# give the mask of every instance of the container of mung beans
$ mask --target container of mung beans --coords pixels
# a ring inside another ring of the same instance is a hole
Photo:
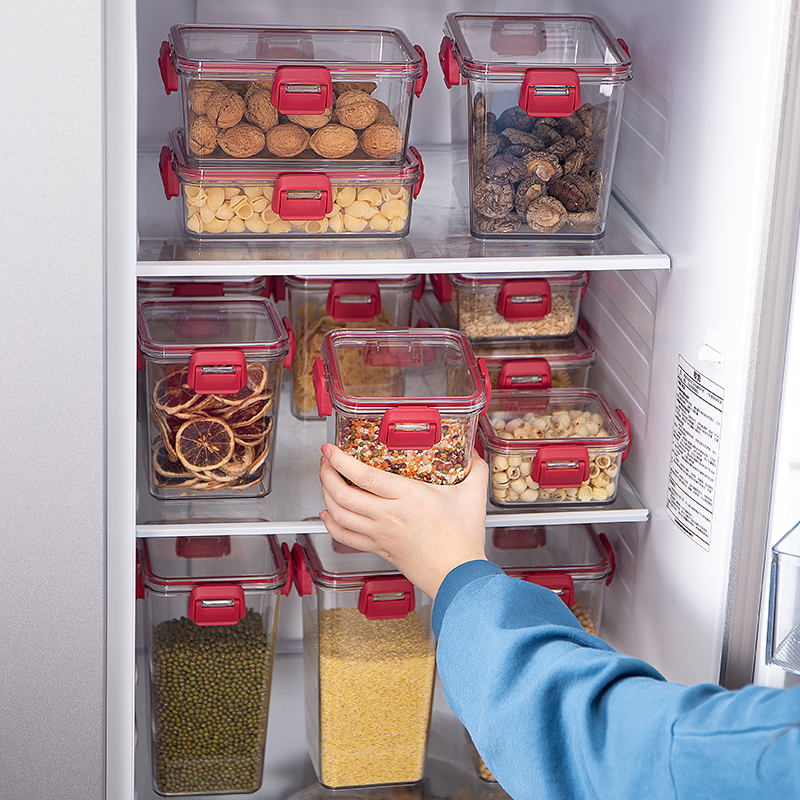
[[[329,537],[300,534],[292,550],[295,570],[295,585],[302,598],[307,746],[320,784],[332,788],[415,783],[423,778],[431,712],[435,667],[435,653],[430,622],[431,601],[381,557],[340,545]]]
[[[274,536],[146,537],[139,542],[145,613],[145,644],[148,664],[152,776],[154,791],[164,795],[253,793],[261,787],[273,664],[275,636],[280,596],[291,589],[287,562],[289,546],[279,547]]]
[[[551,389],[545,390],[499,389],[493,392],[491,401],[479,424],[479,442],[491,470],[490,499],[494,505],[507,508],[548,505],[554,507],[607,504],[616,500],[621,468],[631,445],[631,431],[624,413],[619,409],[613,410],[602,395],[589,389]]]
[[[294,337],[288,317],[281,318],[272,299],[256,296],[192,297],[171,296],[140,299],[138,309],[138,342],[144,363],[147,404],[147,437],[145,443],[149,492],[156,498],[166,500],[194,497],[233,498],[266,496],[271,488],[272,465],[283,367],[290,367],[294,350]]]
[[[296,336],[297,350],[292,369],[292,414],[299,419],[319,419],[316,406],[312,373],[315,360],[321,355],[321,339],[327,332],[336,328],[365,328],[407,326],[411,323],[412,306],[422,287],[420,275],[337,276],[331,277],[294,275],[283,278],[290,319]]]
[[[345,452],[374,467],[437,485],[458,484],[469,472],[478,418],[492,393],[483,361],[475,359],[469,342],[463,334],[451,329],[385,328],[355,330],[339,329],[328,332],[322,340],[321,357],[315,362],[313,375],[319,416],[331,417],[333,428],[331,440]]]
[[[166,198],[180,198],[177,210],[180,229],[190,241],[266,241],[276,239],[341,239],[356,238],[401,239],[409,232],[413,202],[421,188],[424,176],[420,154],[413,146],[399,164],[369,168],[337,167],[309,170],[295,166],[254,168],[235,164],[224,167],[197,167],[187,161],[183,131],[173,130],[159,157],[159,168]]]
[[[432,276],[434,291],[452,325],[472,340],[542,337],[564,337],[574,333],[578,324],[580,304],[588,282],[588,272],[575,273],[539,273],[453,274]]]
[[[613,578],[615,563],[613,551],[605,534],[596,532],[592,525],[575,525],[551,526],[488,527],[485,551],[488,559],[504,569],[507,575],[546,587],[558,594],[587,632],[596,635],[600,627],[604,592]],[[479,777],[488,782],[495,780],[465,730],[468,749]]]

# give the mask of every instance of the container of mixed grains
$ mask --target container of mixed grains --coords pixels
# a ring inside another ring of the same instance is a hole
[[[589,389],[557,389],[541,390],[499,389],[494,391],[489,406],[480,419],[479,442],[491,470],[490,497],[492,503],[501,507],[516,508],[527,506],[611,503],[616,499],[621,467],[630,449],[631,433],[627,419],[620,409],[612,410],[603,396]]]
[[[144,363],[148,412],[146,449],[150,493],[158,499],[263,497],[270,491],[273,448],[283,369],[291,366],[295,342],[288,317],[280,318],[273,301],[260,296],[180,297],[172,296],[140,300],[138,308],[138,342]]]
[[[315,360],[321,355],[321,340],[328,331],[338,328],[370,328],[400,326],[408,326],[411,321],[412,306],[422,287],[422,278],[418,275],[385,275],[366,278],[355,276],[326,277],[297,275],[283,277],[290,318],[296,336],[297,350],[292,369],[292,414],[300,419],[318,419],[312,374]]]
[[[436,275],[431,278],[435,294],[452,326],[461,331],[472,340],[526,337],[564,337],[574,333],[578,323],[581,301],[588,283],[588,272],[574,273],[501,273]]]
[[[478,418],[492,395],[484,363],[475,358],[468,340],[458,330],[397,328],[393,329],[333,330],[322,339],[321,356],[315,363],[313,376],[319,414],[332,418],[334,430],[330,439],[345,452],[372,466],[434,484],[447,485],[459,483],[469,472]]]
[[[302,598],[306,718],[306,737],[309,753],[321,785],[331,788],[413,783],[423,779],[435,674],[435,653],[430,621],[431,601],[388,563],[377,555],[347,548],[329,537],[300,534],[292,550],[295,585]]]
[[[615,568],[614,554],[605,534],[596,532],[592,525],[561,525],[553,526],[487,527],[486,554],[488,559],[503,568],[507,575],[544,586],[559,595],[588,633],[596,635],[600,627],[605,587],[611,583]],[[495,781],[467,734],[468,745],[478,774],[485,781]]]
[[[281,549],[272,535],[140,538],[139,551],[144,594],[146,651],[148,664],[153,789],[161,795],[252,793],[261,787],[279,598],[290,590],[286,545]]]

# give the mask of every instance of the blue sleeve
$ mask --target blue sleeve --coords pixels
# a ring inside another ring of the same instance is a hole
[[[435,599],[432,622],[438,639],[437,662],[448,704],[467,728],[486,765],[514,800],[664,799],[685,800],[785,800],[800,799],[800,688],[789,690],[752,687],[730,692],[710,683],[689,687],[667,682],[655,669],[638,659],[622,655],[585,630],[554,592],[506,575],[491,562],[477,561],[458,566],[446,577]]]

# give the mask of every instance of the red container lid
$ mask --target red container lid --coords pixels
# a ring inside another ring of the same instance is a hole
[[[227,584],[237,584],[248,590],[271,590],[281,588],[287,582],[287,565],[275,535],[237,536],[195,537],[164,537],[144,538],[139,540],[143,583],[149,590],[164,594],[190,592],[194,587]]]

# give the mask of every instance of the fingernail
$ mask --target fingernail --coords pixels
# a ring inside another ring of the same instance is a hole
[[[322,453],[324,458],[328,459],[331,453],[331,449],[329,444],[324,444],[321,448]]]

